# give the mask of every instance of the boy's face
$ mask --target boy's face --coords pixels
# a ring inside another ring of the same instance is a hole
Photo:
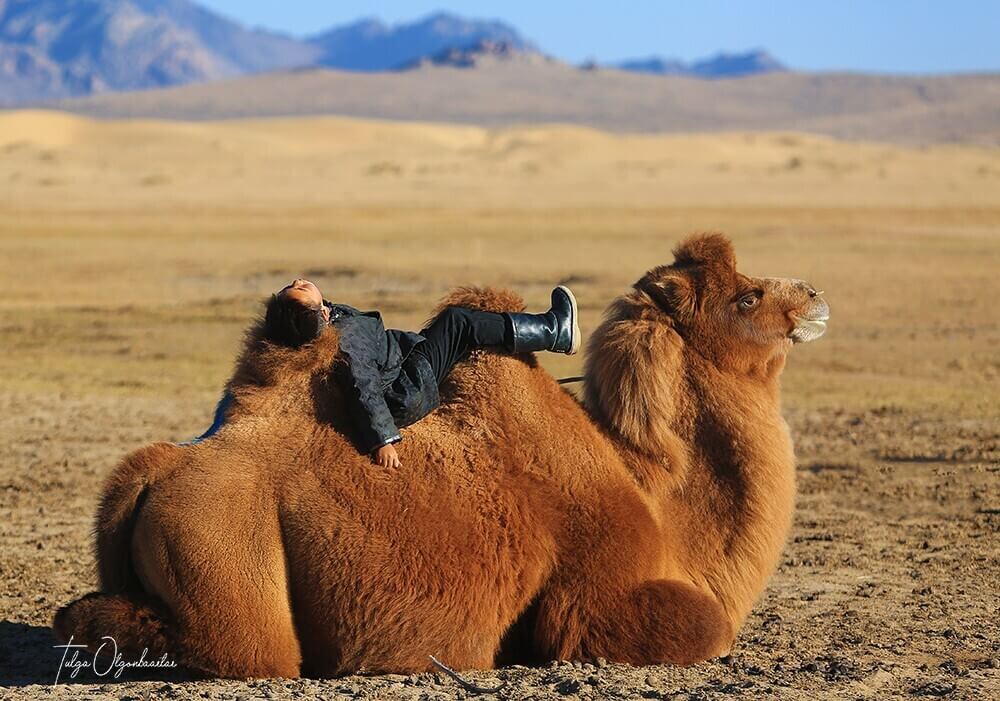
[[[278,295],[292,300],[308,308],[313,309],[319,308],[324,318],[328,320],[329,312],[323,304],[323,297],[320,291],[316,285],[310,281],[303,279],[296,279],[279,291]]]

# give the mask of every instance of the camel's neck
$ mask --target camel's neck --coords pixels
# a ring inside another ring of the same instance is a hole
[[[715,592],[736,626],[743,620],[778,562],[790,526],[794,497],[794,458],[790,436],[781,414],[777,372],[766,371],[744,374],[725,373],[696,358],[688,363],[683,382],[677,387],[677,403],[670,424],[688,462],[682,466],[666,464],[662,457],[628,449],[622,451],[638,480],[645,484],[660,507],[671,554],[679,574]]]
[[[651,470],[672,472],[679,484],[687,480],[691,463],[700,463],[719,478],[746,482],[749,488],[767,481],[769,463],[775,462],[777,453],[791,461],[791,442],[780,408],[779,368],[761,368],[737,374],[720,371],[704,358],[688,358],[684,370],[673,383],[669,404],[651,405],[645,409],[662,412],[662,417],[648,425],[664,424],[683,448],[683,456],[664,455],[659,451],[650,451],[646,444],[636,445],[621,435],[615,433],[612,438],[640,481],[646,483]]]
[[[713,592],[727,611],[735,628],[748,612],[780,557],[791,518],[794,495],[794,459],[787,427],[781,416],[778,380],[788,346],[780,347],[758,366],[738,365],[751,362],[756,354],[712,360],[684,341],[671,319],[637,291],[614,301],[603,323],[591,335],[587,354],[585,392],[587,405],[602,425],[657,513],[665,541],[662,576],[682,578]]]

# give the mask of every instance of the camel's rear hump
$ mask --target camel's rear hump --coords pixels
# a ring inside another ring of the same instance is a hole
[[[524,301],[518,294],[510,290],[501,288],[485,288],[470,286],[457,287],[443,298],[432,313],[432,319],[449,307],[457,306],[475,310],[500,313],[505,312],[523,312],[526,308]]]

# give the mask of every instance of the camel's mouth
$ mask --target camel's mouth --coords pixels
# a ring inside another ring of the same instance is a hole
[[[809,317],[792,316],[795,322],[795,326],[792,330],[789,336],[794,343],[801,343],[813,341],[821,337],[826,331],[829,314],[825,314]]]

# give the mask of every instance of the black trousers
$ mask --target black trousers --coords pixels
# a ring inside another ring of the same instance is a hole
[[[466,357],[474,348],[503,346],[509,348],[513,346],[513,331],[508,320],[503,314],[473,310],[460,307],[449,307],[440,314],[429,327],[419,332],[426,340],[415,347],[412,353],[419,353],[428,360],[440,385],[456,363]]]

